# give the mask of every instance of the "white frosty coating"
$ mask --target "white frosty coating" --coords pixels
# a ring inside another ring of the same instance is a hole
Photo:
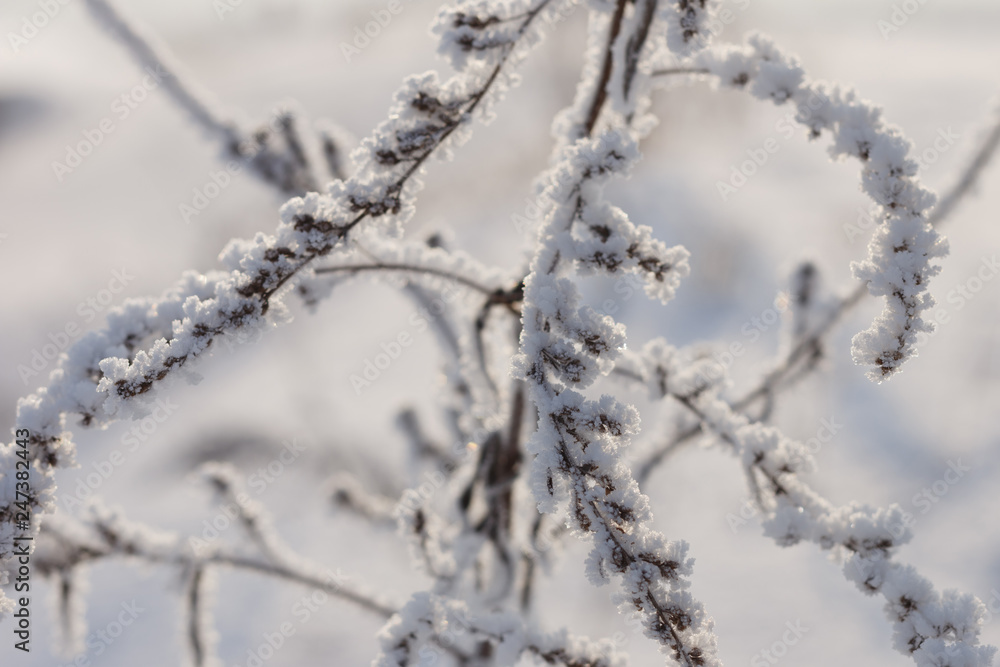
[[[617,10],[632,2],[606,0],[592,3],[597,6],[589,15],[588,40],[583,70],[573,104],[560,112],[553,123],[553,135],[559,147],[594,132],[596,126],[586,131],[593,105],[593,101],[603,90],[609,103],[601,112],[611,127],[626,125],[637,136],[645,136],[656,123],[655,117],[647,113],[650,105],[649,92],[650,56],[659,52],[661,46],[668,46],[671,53],[689,57],[706,45],[710,36],[709,24],[719,3],[713,0],[642,0],[630,11],[618,15]],[[609,36],[617,24],[619,37],[610,46],[611,63],[605,60]],[[606,85],[601,89],[605,68],[609,76]]]
[[[793,347],[803,339],[824,317],[828,317],[838,302],[833,295],[824,293],[816,264],[810,260],[801,262],[790,277],[788,293],[777,297],[784,300],[787,309],[783,317],[785,321],[782,328],[779,358],[785,358]]]
[[[637,274],[645,280],[647,292],[663,301],[670,299],[681,277],[687,273],[687,251],[651,242],[647,231],[635,227],[621,211],[599,201],[600,188],[610,175],[624,171],[638,154],[633,139],[613,130],[594,140],[583,139],[564,152],[562,164],[554,170],[548,195],[556,204],[540,234],[539,247],[525,283],[521,352],[514,361],[515,373],[528,382],[531,397],[540,412],[538,429],[526,446],[534,458],[531,484],[541,512],[553,512],[559,501],[568,498],[574,525],[580,532],[593,534],[594,548],[588,561],[588,575],[596,584],[606,581],[611,573],[621,575],[624,592],[619,601],[643,614],[646,632],[682,665],[718,665],[711,619],[685,591],[692,563],[685,544],[671,543],[649,528],[650,508],[623,460],[621,450],[638,427],[638,412],[608,396],[589,401],[579,391],[611,369],[625,342],[624,326],[579,304],[580,295],[573,281],[565,276],[571,271]]]
[[[448,386],[459,387],[456,406],[465,421],[474,425],[470,431],[484,426],[485,422],[498,419],[500,391],[479,361],[480,350],[476,334],[476,320],[485,300],[501,292],[504,285],[516,285],[521,277],[485,265],[461,250],[446,250],[440,246],[390,239],[370,228],[363,228],[355,235],[358,250],[334,267],[318,270],[316,276],[305,276],[296,289],[310,305],[325,297],[335,285],[364,276],[403,289],[415,302],[416,312],[438,337],[447,360]],[[504,330],[502,344],[511,354],[510,335]],[[505,368],[496,370],[496,375],[503,373]]]
[[[393,510],[397,523],[399,533],[409,544],[411,555],[415,563],[420,563],[423,570],[440,582],[452,583],[460,572],[464,571],[468,560],[475,557],[475,549],[470,545],[460,545],[458,541],[467,536],[458,532],[454,524],[445,520],[437,514],[417,495],[404,493],[400,501]],[[472,539],[479,539],[474,535]]]
[[[200,653],[201,659],[193,664],[214,664],[212,656],[215,632],[206,614],[208,598],[213,594],[215,570],[234,568],[308,586],[354,603],[385,618],[393,613],[393,605],[352,582],[337,569],[336,573],[297,556],[275,535],[275,549],[236,547],[219,540],[206,545],[194,535],[185,536],[153,530],[144,525],[126,519],[120,511],[109,509],[96,500],[91,500],[86,515],[77,520],[59,513],[47,519],[32,561],[39,574],[46,577],[79,572],[93,563],[118,559],[176,567],[184,579],[187,617],[184,631],[184,641],[192,652]],[[209,468],[205,471],[211,481],[223,480],[221,492],[244,495],[233,475],[235,470],[224,467]],[[252,505],[239,499],[240,511]],[[262,515],[258,517],[270,523],[270,517]],[[78,618],[75,623],[83,623],[86,619]],[[235,498],[227,496],[229,503]]]
[[[15,535],[37,535],[40,515],[54,508],[54,468],[73,465],[74,447],[66,429],[66,414],[82,414],[84,425],[104,426],[119,418],[142,415],[150,391],[205,352],[215,340],[233,335],[244,336],[260,330],[282,314],[278,290],[297,281],[315,260],[347,245],[354,226],[371,217],[394,230],[412,215],[416,175],[438,148],[458,145],[468,134],[472,112],[487,108],[505,92],[509,80],[503,69],[524,58],[527,43],[539,40],[538,18],[560,3],[549,0],[536,0],[518,19],[514,41],[499,43],[494,48],[471,51],[464,70],[441,85],[433,75],[410,77],[400,92],[387,119],[358,150],[358,172],[347,181],[333,181],[325,194],[312,193],[290,201],[282,208],[281,223],[273,236],[260,233],[251,241],[228,248],[229,273],[185,274],[180,283],[160,299],[132,300],[110,312],[106,329],[86,335],[70,348],[50,377],[50,385],[19,401],[16,428],[29,430],[30,485],[33,492],[30,531],[17,531],[14,522],[16,444],[12,442],[0,448],[0,582],[7,582]],[[525,9],[527,2],[499,3],[502,8]],[[0,592],[0,613],[11,608],[10,600]],[[150,339],[154,341],[147,349],[136,349]]]
[[[650,528],[651,510],[623,458],[622,450],[638,427],[638,411],[607,396],[591,401],[579,392],[611,369],[625,346],[624,326],[582,304],[573,274],[639,275],[649,295],[666,303],[688,271],[688,251],[654,241],[648,228],[634,226],[622,211],[602,201],[599,194],[609,177],[625,172],[638,156],[636,140],[650,127],[650,120],[636,117],[647,107],[648,78],[639,62],[647,38],[663,30],[655,24],[657,2],[639,1],[625,19],[625,2],[602,6],[594,14],[612,12],[607,18],[592,16],[587,62],[574,104],[556,118],[557,152],[542,196],[552,204],[539,235],[537,250],[524,284],[521,347],[513,365],[515,375],[525,380],[539,415],[537,430],[526,446],[533,458],[530,481],[540,512],[555,512],[561,503],[568,502],[572,524],[579,533],[592,536],[594,547],[588,559],[587,575],[594,584],[606,583],[612,574],[619,575],[623,589],[616,597],[623,610],[639,611],[645,631],[674,660],[683,666],[719,665],[712,620],[686,590],[693,563],[684,543],[672,543]],[[693,3],[681,2],[677,4],[699,14]],[[599,126],[609,128],[592,137]]]
[[[275,563],[294,563],[296,559],[294,555],[281,541],[268,514],[260,503],[251,499],[245,488],[244,477],[237,468],[228,463],[209,462],[200,466],[197,472],[210,484],[219,497],[220,505],[236,507],[239,522],[249,540],[253,542],[259,552]],[[202,540],[192,539],[188,544],[198,552],[202,552],[210,545]]]
[[[36,534],[41,512],[49,510],[53,505],[54,485],[52,473],[55,468],[75,465],[75,450],[66,431],[66,414],[80,414],[84,425],[108,423],[101,407],[104,397],[95,390],[101,360],[109,356],[130,354],[136,345],[149,338],[170,335],[173,321],[182,316],[184,301],[205,298],[211,294],[214,283],[225,276],[221,273],[204,275],[188,272],[176,287],[159,299],[130,299],[108,314],[106,329],[86,334],[69,349],[49,378],[50,384],[35,394],[19,400],[16,428],[29,430],[28,458],[33,461],[29,481],[32,492],[32,534]],[[5,566],[10,559],[14,536],[19,534],[13,523],[16,495],[14,471],[18,448],[12,443],[0,448],[0,467],[5,473],[0,480],[0,564]],[[0,597],[0,607],[6,601]]]
[[[708,428],[731,445],[741,460],[757,502],[764,511],[763,531],[780,545],[787,546],[806,540],[845,556],[844,575],[868,595],[879,593],[885,600],[885,614],[894,627],[894,647],[905,655],[911,655],[918,667],[988,667],[997,649],[979,644],[978,637],[986,608],[975,596],[950,590],[938,593],[930,582],[910,567],[892,561],[897,547],[909,541],[912,535],[902,509],[896,505],[880,510],[853,503],[843,507],[835,507],[801,480],[798,473],[815,468],[809,450],[772,427],[751,421],[734,411],[703,378],[722,375],[716,361],[692,360],[689,354],[679,352],[660,339],[647,344],[637,365],[653,399],[671,395],[690,408]]]
[[[694,59],[697,65],[708,69],[723,86],[746,89],[755,97],[778,104],[791,103],[797,107],[797,121],[808,127],[813,138],[828,130],[834,140],[829,150],[832,158],[856,157],[863,163],[862,190],[877,203],[879,223],[870,242],[868,258],[851,266],[856,277],[866,283],[872,296],[885,296],[885,308],[870,328],[854,337],[852,353],[856,363],[873,367],[868,377],[880,382],[898,371],[904,361],[914,354],[918,333],[932,331],[932,325],[920,315],[934,304],[926,285],[941,269],[931,261],[947,254],[947,242],[929,225],[927,216],[936,199],[917,179],[917,162],[908,156],[912,145],[899,130],[883,121],[881,108],[859,98],[854,90],[807,79],[797,59],[779,49],[768,37],[754,34],[743,47],[729,46],[707,50]]]
[[[373,661],[373,667],[405,667],[416,664],[438,664],[445,655],[465,656],[476,655],[478,642],[489,642],[493,647],[490,664],[499,667],[513,667],[525,653],[531,654],[547,664],[569,667],[625,667],[626,661],[615,652],[613,643],[609,641],[594,642],[562,632],[546,634],[528,626],[520,615],[508,612],[472,613],[464,601],[424,592],[413,594],[407,603],[379,633],[380,652]]]
[[[661,3],[661,19],[667,26],[667,47],[675,54],[682,56],[690,55],[707,46],[711,37],[711,23],[721,3],[716,0],[675,0]]]
[[[86,612],[86,594],[90,591],[84,574],[85,566],[68,566],[57,571],[45,567],[44,559],[41,567],[36,567],[36,573],[45,578],[51,578],[50,592],[52,624],[55,636],[54,643],[57,653],[63,658],[71,662],[74,658],[86,651],[85,639],[88,635]],[[57,548],[62,548],[66,557],[66,547],[60,543]]]
[[[185,573],[183,604],[185,608],[181,615],[184,620],[179,635],[182,642],[186,644],[188,657],[187,664],[197,667],[219,667],[222,663],[214,658],[221,637],[215,628],[213,613],[218,590],[218,574],[215,569],[197,567]]]

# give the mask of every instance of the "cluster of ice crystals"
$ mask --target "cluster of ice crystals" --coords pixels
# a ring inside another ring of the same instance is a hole
[[[928,223],[928,213],[937,198],[917,181],[917,162],[909,156],[912,146],[897,127],[885,123],[880,108],[860,98],[853,90],[809,80],[796,58],[782,51],[769,38],[755,34],[742,46],[729,46],[705,50],[695,61],[714,75],[722,86],[746,89],[753,96],[779,104],[791,103],[797,110],[796,120],[806,126],[814,139],[826,132],[833,138],[829,151],[833,158],[856,157],[862,164],[861,188],[880,207],[876,216],[880,221],[868,246],[868,258],[852,265],[856,277],[865,282],[871,295],[885,297],[885,308],[869,329],[854,336],[853,355],[856,362],[872,367],[868,375],[877,382],[892,376],[914,352],[919,333],[932,331],[932,324],[921,316],[934,304],[927,290],[928,282],[941,268],[933,261],[947,254],[947,243]]]

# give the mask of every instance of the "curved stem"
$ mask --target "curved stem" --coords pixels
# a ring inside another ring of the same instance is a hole
[[[598,118],[607,98],[607,87],[612,73],[614,57],[613,46],[620,32],[625,10],[628,0],[617,0],[615,11],[611,19],[606,47],[604,53],[604,57],[599,78],[594,93],[594,97],[589,108],[584,132],[586,136],[590,136],[595,128]]]
[[[705,68],[687,67],[678,67],[674,68],[666,68],[652,71],[651,76],[667,76],[674,75],[697,74],[710,74],[709,70]]]
[[[443,269],[402,263],[388,262],[374,262],[370,264],[358,264],[324,267],[315,269],[315,274],[352,273],[357,273],[380,270],[427,274],[452,280],[478,292],[488,295],[495,293],[496,289],[485,286],[471,279]]]
[[[859,284],[836,304],[810,334],[799,339],[777,366],[768,373],[757,385],[731,404],[735,411],[744,411],[756,401],[776,394],[792,384],[792,380],[799,379],[815,369],[824,339],[838,322],[868,295],[866,284]],[[952,215],[961,201],[971,193],[979,178],[1000,147],[1000,117],[993,124],[983,143],[937,206],[929,215],[928,222],[936,227],[946,222]],[[636,479],[643,486],[653,469],[681,447],[702,432],[702,421],[685,429],[652,453],[639,465]],[[616,370],[616,374],[642,380],[629,372]],[[697,70],[691,69],[690,73],[708,73]],[[689,73],[678,68],[677,73]],[[797,370],[801,371],[798,376],[792,374]],[[660,73],[670,73],[668,69]]]

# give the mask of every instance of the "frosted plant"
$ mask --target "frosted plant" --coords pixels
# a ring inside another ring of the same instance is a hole
[[[466,142],[476,121],[491,118],[536,44],[578,6],[568,0],[460,0],[442,7],[432,29],[455,74],[444,81],[435,72],[410,76],[397,91],[388,115],[347,159],[351,139],[330,122],[311,123],[291,104],[262,129],[244,127],[192,83],[164,48],[104,0],[87,0],[88,7],[140,64],[165,72],[165,90],[229,159],[244,160],[261,183],[288,197],[274,229],[223,247],[217,272],[187,272],[159,297],[128,300],[68,350],[45,386],[18,403],[15,440],[0,449],[0,560],[5,584],[28,543],[39,572],[53,582],[62,640],[70,654],[79,649],[87,565],[118,557],[177,570],[183,580],[186,657],[195,666],[214,663],[217,639],[212,618],[213,580],[234,568],[317,590],[385,619],[374,664],[514,665],[523,660],[574,667],[626,664],[614,641],[587,639],[536,615],[537,580],[551,565],[560,543],[575,535],[592,546],[586,569],[593,584],[614,582],[617,600],[672,663],[690,667],[721,664],[711,613],[688,590],[696,572],[690,546],[659,533],[641,483],[678,448],[703,433],[725,444],[740,464],[768,535],[783,547],[807,540],[830,552],[862,593],[882,595],[897,649],[923,667],[990,665],[996,649],[978,643],[985,606],[972,595],[938,590],[895,556],[909,537],[898,506],[876,509],[860,503],[836,506],[812,489],[800,475],[816,467],[807,449],[766,422],[781,391],[817,369],[828,331],[867,294],[885,298],[884,312],[854,340],[854,357],[877,382],[892,377],[912,355],[931,301],[926,289],[947,246],[936,230],[966,196],[1000,143],[998,123],[940,207],[920,183],[908,140],[851,89],[807,79],[798,61],[764,36],[751,35],[743,46],[711,44],[712,3],[705,0],[591,0],[584,68],[573,103],[555,118],[551,165],[537,180],[543,210],[526,267],[490,268],[436,236],[419,243],[402,235],[415,213],[421,173]],[[176,379],[211,371],[210,351],[287,322],[285,299],[294,294],[315,310],[332,291],[360,279],[386,280],[424,307],[453,286],[463,295],[432,323],[445,356],[450,391],[440,402],[457,446],[443,446],[424,431],[419,413],[402,408],[397,422],[421,481],[412,488],[371,489],[347,466],[329,481],[330,502],[374,524],[395,526],[433,585],[403,601],[372,592],[335,567],[301,558],[279,537],[268,509],[246,497],[234,466],[212,461],[198,474],[237,516],[240,535],[218,542],[144,526],[96,500],[75,517],[56,512],[54,472],[76,464],[69,417],[90,428],[145,415]],[[791,277],[791,323],[774,369],[738,401],[725,399],[726,370],[698,351],[678,349],[660,338],[628,349],[625,326],[586,303],[583,280],[627,277],[666,307],[689,272],[689,252],[660,240],[603,196],[607,182],[628,176],[657,120],[651,112],[651,91],[677,78],[704,78],[795,109],[810,137],[831,136],[830,154],[862,162],[862,188],[880,209],[868,256],[853,266],[859,285],[840,299],[822,291],[814,265],[802,264]],[[654,400],[675,401],[687,416],[678,436],[636,463],[628,447],[639,426],[639,411],[616,396],[596,393],[616,378],[643,385]]]
[[[805,125],[814,138],[829,130],[834,139],[829,151],[832,157],[851,156],[863,162],[862,187],[879,207],[876,215],[880,222],[869,246],[869,258],[854,265],[855,276],[867,284],[870,294],[887,298],[884,311],[872,327],[854,338],[854,355],[856,362],[876,367],[870,373],[875,380],[893,374],[912,353],[918,333],[932,330],[920,315],[934,304],[926,292],[929,279],[940,271],[931,261],[944,255],[948,247],[927,220],[927,212],[935,202],[934,196],[916,181],[918,163],[908,155],[912,146],[899,129],[885,124],[879,108],[860,99],[854,90],[807,80],[797,59],[783,52],[768,38],[753,34],[745,47],[731,47],[708,52],[698,60],[724,86],[743,88],[759,99],[797,106],[796,120]]]

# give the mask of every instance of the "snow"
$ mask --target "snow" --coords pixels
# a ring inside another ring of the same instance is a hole
[[[587,280],[570,308],[561,280],[537,281],[537,304],[566,323],[558,351],[585,364],[580,395],[563,390],[560,405],[583,411],[576,427],[592,445],[571,455],[625,478],[635,457],[667,435],[668,413],[640,396],[612,401],[603,373],[631,358],[630,348],[679,359],[666,383],[641,359],[635,363],[653,399],[705,387],[712,356],[695,338],[742,342],[748,352],[703,391],[724,393],[758,375],[789,329],[772,326],[754,346],[740,328],[767,307],[808,244],[824,289],[854,285],[846,269],[856,259],[858,276],[895,311],[858,339],[864,365],[896,345],[895,332],[911,327],[905,374],[889,385],[866,389],[854,376],[843,336],[831,338],[819,376],[781,398],[775,429],[742,434],[777,467],[788,462],[831,504],[819,522],[795,506],[777,507],[762,526],[769,537],[827,544],[872,537],[901,522],[893,500],[913,513],[912,494],[939,476],[943,458],[974,453],[976,471],[895,541],[893,558],[846,556],[843,573],[862,592],[877,584],[885,615],[860,597],[810,543],[779,551],[752,523],[733,536],[722,518],[741,501],[740,459],[692,449],[660,467],[649,488],[620,485],[606,499],[641,510],[650,550],[682,547],[651,537],[661,531],[691,543],[677,559],[692,588],[665,593],[703,628],[714,616],[720,660],[735,664],[762,648],[786,619],[802,616],[815,622],[794,658],[813,663],[906,664],[897,650],[921,633],[917,664],[984,664],[989,652],[971,641],[982,618],[982,643],[998,642],[993,614],[951,587],[993,602],[995,537],[989,457],[995,437],[994,285],[988,281],[958,308],[946,297],[974,276],[996,236],[980,224],[996,206],[988,179],[949,222],[952,256],[925,222],[935,214],[909,159],[921,156],[920,182],[944,187],[978,143],[973,129],[990,107],[993,6],[962,2],[924,8],[887,41],[873,26],[887,9],[874,3],[802,19],[795,8],[752,6],[723,36],[727,42],[746,26],[778,33],[773,43],[737,47],[718,68],[723,87],[760,53],[772,54],[746,89],[774,102],[800,88],[837,103],[804,112],[798,92],[784,102],[807,131],[821,130],[833,156],[857,158],[858,143],[872,143],[862,179],[867,201],[855,194],[856,171],[826,165],[822,151],[795,138],[727,206],[714,199],[714,181],[774,124],[769,106],[752,107],[733,92],[674,87],[654,100],[617,98],[597,131],[624,151],[643,138],[643,160],[629,152],[631,182],[616,178],[584,212],[590,222],[608,221],[609,238],[582,225],[553,244]],[[349,219],[344,197],[383,203],[391,176],[381,175],[349,187],[341,179],[311,199],[294,200],[278,223],[274,212],[288,196],[252,168],[190,226],[180,224],[176,207],[219,166],[223,145],[206,137],[160,92],[54,192],[50,162],[136,78],[137,69],[84,12],[69,6],[2,75],[12,89],[63,105],[12,136],[0,168],[11,213],[0,250],[11,289],[3,355],[13,370],[77,314],[76,303],[100,289],[121,257],[143,269],[138,280],[76,342],[51,379],[52,363],[25,388],[12,369],[4,388],[9,428],[21,395],[16,422],[56,441],[45,444],[63,469],[31,471],[40,506],[56,505],[164,397],[177,397],[186,416],[164,423],[128,467],[104,483],[99,493],[149,524],[183,532],[214,511],[168,472],[209,430],[239,424],[263,433],[317,429],[317,449],[336,445],[392,462],[396,440],[387,406],[437,401],[441,360],[427,339],[399,358],[361,399],[347,379],[407,325],[413,304],[392,294],[392,279],[353,273],[348,280],[301,271],[314,314],[307,314],[296,297],[220,337],[205,356],[192,338],[195,324],[218,325],[218,307],[237,308],[261,268],[291,269],[289,257],[263,258],[270,248],[323,248],[323,231],[290,229],[306,210],[324,220]],[[221,23],[207,7],[177,4],[174,17],[139,3],[133,11],[172,48],[206,89],[255,111],[291,93],[313,114],[332,111],[359,136],[368,136],[404,73],[426,70],[435,44],[420,36],[437,8],[410,5],[362,57],[345,67],[336,45],[371,8],[247,5]],[[509,223],[545,162],[547,113],[565,105],[578,72],[585,11],[578,8],[567,25],[545,25],[552,42],[523,66],[525,90],[486,100],[498,119],[489,129],[464,122],[451,137],[456,162],[426,169],[418,214],[381,215],[370,227],[402,236],[380,245],[359,226],[358,242],[382,262],[416,262],[473,277],[490,288],[509,288],[521,275],[516,234]],[[296,517],[278,530],[319,561],[340,564],[386,591],[426,589],[393,539],[325,512],[322,474],[296,469],[261,500]],[[178,612],[176,583],[118,563],[81,572],[90,630],[101,627],[136,590],[158,601],[155,610],[108,651],[106,664],[177,664],[181,632],[163,632]],[[545,609],[574,631],[597,638],[623,627],[632,664],[661,664],[648,640],[631,636],[605,600],[621,584],[591,592],[582,572],[585,550],[564,537]],[[221,654],[235,663],[280,621],[295,597],[239,575],[225,575],[213,603]],[[298,665],[335,650],[349,665],[371,659],[376,622],[334,602],[275,659]],[[171,383],[122,401],[95,393],[92,375],[106,356],[111,377],[140,383],[178,354],[199,355],[200,387]],[[881,215],[868,259],[844,241],[841,223],[855,221],[857,204],[885,206],[903,196],[921,215]],[[488,421],[509,396],[504,385],[496,396],[472,370],[473,341],[459,331],[461,361],[445,358],[446,369],[471,380],[477,421]],[[548,512],[564,509],[571,487],[600,499],[603,489],[555,485],[563,504],[547,499],[546,471],[562,464],[547,448],[532,465],[535,492]],[[939,127],[957,127],[963,142],[930,164],[882,119],[881,107],[922,150],[932,145]],[[814,458],[796,448],[831,411],[849,425]],[[622,253],[632,242],[677,270],[658,282]],[[47,645],[57,625],[38,599],[35,663],[54,664]],[[900,285],[927,325],[936,307],[953,315],[932,333],[891,302]],[[559,632],[545,643],[523,628],[512,630],[505,655],[517,655],[526,645],[574,646]],[[657,302],[610,289],[608,256]],[[447,251],[428,248],[422,237],[441,224],[458,230]],[[881,108],[845,88],[799,77],[804,70],[857,86]],[[602,131],[635,108],[633,137]],[[357,248],[337,247],[338,262],[374,262]],[[37,5],[27,2],[4,12],[12,29]],[[496,61],[463,53],[455,63],[476,69]],[[583,147],[557,122],[555,131],[569,153]],[[444,286],[434,275],[405,275],[430,291]],[[900,613],[903,595],[919,608],[900,622],[884,620]],[[470,289],[457,303],[463,316],[480,305]],[[303,133],[325,126],[296,111]],[[411,131],[421,119],[402,108],[399,121]],[[962,643],[933,634],[950,622]],[[602,352],[595,358],[579,353],[588,339]],[[378,150],[397,146],[383,126]],[[710,646],[710,635],[695,632],[691,645]],[[729,584],[738,578],[748,593],[734,597]],[[823,304],[805,318],[812,325],[825,315]],[[90,430],[76,423],[81,410],[92,416]],[[710,413],[738,434],[724,410]],[[583,87],[570,116],[591,98]],[[330,461],[314,460],[308,468],[331,471]],[[630,572],[630,591],[649,566]],[[641,69],[633,85],[644,89],[649,72]],[[12,480],[4,479],[2,498],[13,498]],[[377,546],[355,554],[361,536]],[[420,377],[421,397],[406,390]],[[370,162],[374,143],[357,154]],[[352,142],[333,125],[338,144]],[[559,172],[576,179],[579,164]],[[836,48],[853,33],[850,51]]]

